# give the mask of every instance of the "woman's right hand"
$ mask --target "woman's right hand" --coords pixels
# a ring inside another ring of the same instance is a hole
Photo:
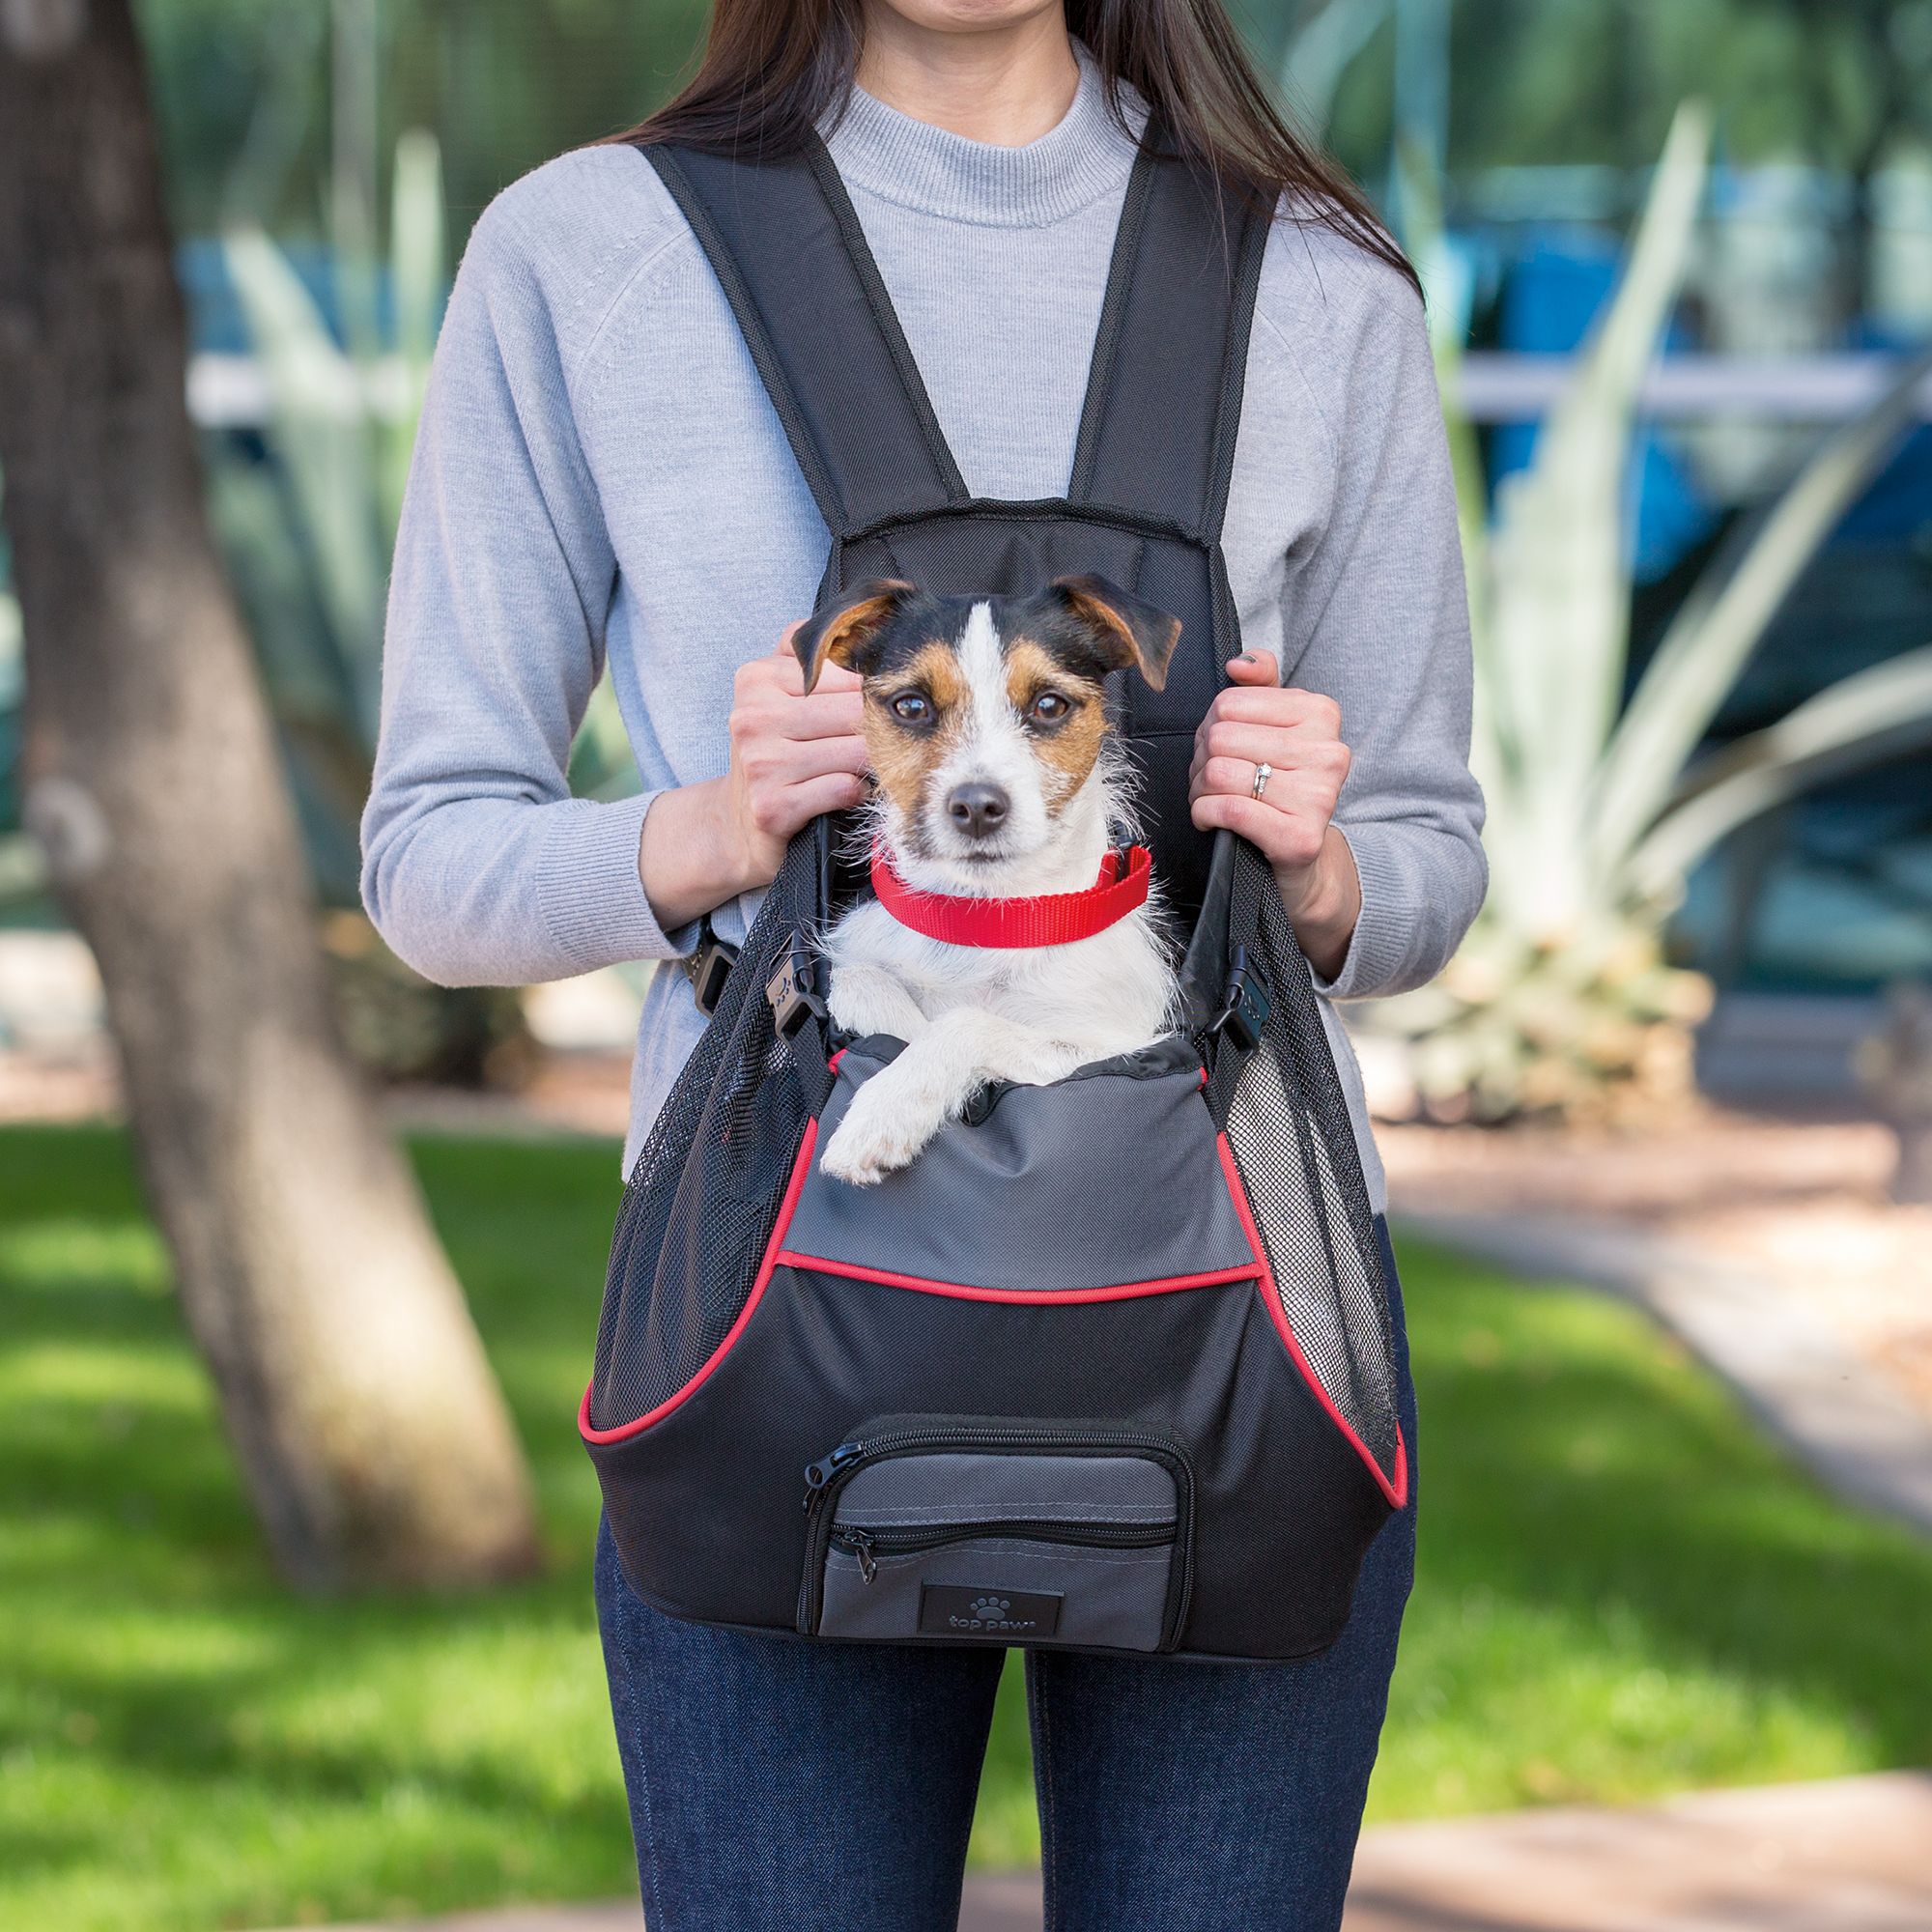
[[[857,805],[865,795],[867,763],[859,677],[839,667],[827,664],[810,696],[792,644],[793,625],[771,655],[747,663],[736,672],[729,723],[730,761],[726,775],[661,795],[645,817],[639,851],[639,876],[661,927],[681,925],[742,893],[771,883],[791,838],[816,815]]]

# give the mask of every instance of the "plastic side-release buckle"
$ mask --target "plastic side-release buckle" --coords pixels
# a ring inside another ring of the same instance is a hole
[[[694,1002],[699,1012],[709,1017],[715,1013],[729,975],[739,956],[739,947],[716,935],[707,917],[701,927],[698,945],[686,967],[692,982]]]
[[[1223,1009],[1208,1031],[1214,1034],[1226,1033],[1245,1054],[1253,1052],[1261,1043],[1264,1028],[1272,1009],[1271,993],[1258,962],[1251,959],[1244,946],[1237,944],[1232,949],[1229,980]]]
[[[802,934],[794,933],[781,963],[768,981],[765,995],[774,1012],[778,1032],[781,1037],[791,1038],[810,1016],[824,1020],[828,1009],[812,988],[813,957]]]

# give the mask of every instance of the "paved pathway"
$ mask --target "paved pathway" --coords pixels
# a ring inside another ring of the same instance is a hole
[[[1577,1281],[1608,1289],[1647,1308],[1733,1387],[1758,1418],[1840,1493],[1932,1531],[1932,1422],[1811,1313],[1745,1268],[1642,1229],[1583,1217],[1403,1212],[1398,1205],[1396,1229],[1492,1261],[1528,1280]]]
[[[1647,1807],[1553,1809],[1492,1819],[1385,1828],[1365,1834],[1344,1932],[1928,1932],[1932,1922],[1932,1774],[1894,1774],[1829,1782],[1697,1795]],[[522,1910],[387,1928],[344,1928],[342,1932],[639,1932],[636,1905]],[[1036,1877],[974,1880],[958,1932],[1040,1932],[1039,1887]]]

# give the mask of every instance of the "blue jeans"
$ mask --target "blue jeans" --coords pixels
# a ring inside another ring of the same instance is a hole
[[[597,1604],[650,1932],[952,1932],[957,1920],[967,1842],[1004,1654],[1001,1650],[823,1645],[683,1623],[642,1605],[624,1583],[607,1527],[595,1562]],[[1345,1634],[1319,1657],[1282,1665],[1216,1664],[1031,1652],[1027,1680],[1043,1847],[1047,1932],[1332,1932],[1339,1923],[1414,1563],[1413,1497],[1371,1546]],[[1415,1418],[1400,1296],[1384,1232],[1406,1433],[1414,1463]]]

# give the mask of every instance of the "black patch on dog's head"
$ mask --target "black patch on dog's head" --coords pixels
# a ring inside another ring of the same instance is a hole
[[[1098,679],[1114,670],[1135,668],[1152,688],[1161,689],[1182,626],[1178,618],[1099,577],[1085,575],[1058,579],[1031,602],[1026,630],[1040,645],[1079,674]]]

